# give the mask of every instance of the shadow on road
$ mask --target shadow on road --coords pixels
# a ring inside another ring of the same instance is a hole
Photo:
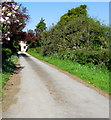
[[[23,56],[24,57],[29,57],[27,54],[23,53],[18,53],[17,56],[19,57]]]

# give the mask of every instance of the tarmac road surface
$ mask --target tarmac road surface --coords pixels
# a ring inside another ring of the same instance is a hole
[[[24,55],[21,55],[19,59],[20,63],[23,68],[20,72],[20,85],[18,86],[20,89],[18,93],[16,95],[17,101],[8,108],[7,111],[3,112],[3,118],[109,118],[109,99],[101,95],[97,92],[74,79],[56,69],[27,54],[28,53],[24,53]]]

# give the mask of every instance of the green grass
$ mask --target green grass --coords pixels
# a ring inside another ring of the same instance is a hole
[[[10,76],[12,72],[7,72],[3,71],[1,72],[0,73],[0,95],[1,97],[3,93],[2,90],[3,86],[5,85]],[[14,55],[9,59],[11,59],[11,63],[12,61],[15,65],[17,63],[18,59],[18,57]],[[13,67],[9,69],[12,71],[14,71],[15,68]],[[8,67],[8,66],[7,65],[7,67]]]
[[[108,92],[106,93],[111,93],[111,89],[109,92],[109,71],[106,69],[102,69],[98,66],[94,66],[93,64],[82,65],[76,62],[74,62],[67,60],[61,60],[57,58],[45,56],[44,58],[41,54],[37,53],[36,52],[34,49],[29,49],[28,53],[33,56],[39,59],[47,62],[54,65],[63,70],[67,71],[72,74],[76,76],[77,76],[83,80],[96,87],[101,89],[102,90]]]
[[[6,84],[6,80],[8,80],[10,73],[4,72],[2,73],[0,73],[0,86],[4,86]]]
[[[4,71],[3,70],[0,74],[0,84],[1,82],[0,86],[4,86],[6,82],[6,81],[9,77],[11,73],[10,71],[12,71],[16,68],[12,66],[13,67],[8,69],[10,70],[8,72]],[[10,58],[11,63],[12,61],[11,65],[12,63],[16,64],[18,61],[18,57],[14,55]],[[8,68],[10,66],[5,66]]]

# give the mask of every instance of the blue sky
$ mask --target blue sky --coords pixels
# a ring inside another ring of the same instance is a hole
[[[42,18],[44,18],[48,28],[49,27],[52,25],[52,23],[56,24],[59,20],[62,15],[66,13],[67,13],[68,10],[72,8],[77,7],[82,4],[84,4],[88,5],[88,12],[89,16],[90,16],[99,20],[105,24],[109,24],[109,3],[107,2],[22,2],[22,5],[28,9],[28,14],[29,14],[31,18],[27,24],[27,25],[24,30],[25,32],[28,29],[35,29],[35,27],[40,20],[42,16]]]

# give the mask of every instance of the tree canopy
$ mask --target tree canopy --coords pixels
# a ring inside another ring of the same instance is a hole
[[[27,10],[26,8],[22,7],[22,5],[17,3],[13,1],[14,2],[2,2],[2,14],[0,22],[3,24],[1,24],[2,36],[2,47],[5,48],[9,48],[11,50],[16,52],[17,51],[17,47],[19,43],[18,37],[18,33],[20,33],[23,29],[25,27],[27,20],[28,22],[29,17],[30,16],[26,14]]]
[[[46,26],[45,19],[41,18],[40,22],[38,23],[35,30],[36,30],[36,32],[40,33],[45,31],[47,27]]]
[[[1,9],[2,7],[1,12],[0,27],[0,31],[2,31],[1,37],[2,41],[0,42],[0,46],[2,46],[2,48],[0,48],[0,53],[2,50],[2,63],[3,67],[2,65],[3,70],[6,70],[7,69],[6,65],[8,66],[10,62],[9,63],[9,58],[19,50],[19,46],[20,36],[22,36],[22,34],[21,34],[23,29],[26,25],[27,20],[28,22],[29,16],[28,14],[27,16],[27,10],[26,8],[21,5],[23,4],[19,4],[16,2],[13,1],[15,0],[10,0],[9,2],[5,0],[0,5]]]
[[[87,13],[87,6],[85,5],[80,5],[79,7],[73,8],[70,10],[60,18],[60,21],[54,26],[50,29],[46,31],[42,37],[43,45],[43,53],[44,55],[48,55],[56,53],[63,51],[74,50],[84,49],[87,50],[107,49],[108,47],[109,36],[108,36],[107,32],[109,31],[109,27],[100,23],[100,21],[96,20],[95,19],[88,16]]]

